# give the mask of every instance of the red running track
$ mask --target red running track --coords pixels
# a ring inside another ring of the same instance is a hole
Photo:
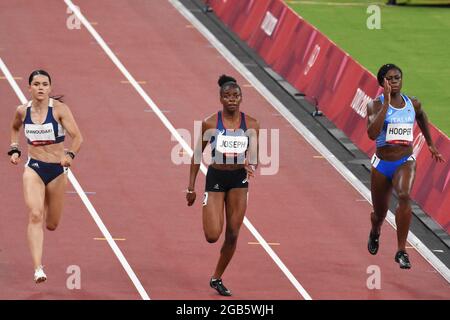
[[[271,247],[313,299],[449,299],[450,285],[416,252],[410,248],[413,270],[400,270],[393,260],[396,247],[395,231],[388,225],[384,226],[379,254],[374,258],[367,253],[366,245],[371,207],[351,185],[296,132],[254,88],[247,86],[246,82],[204,38],[166,1],[85,1],[76,2],[83,13],[134,77],[160,108],[175,127],[193,131],[194,123],[219,109],[217,78],[221,73],[234,74],[243,86],[244,101],[241,109],[259,120],[263,128],[280,130],[280,167],[277,175],[256,177],[251,183],[247,217],[268,242],[278,244]],[[64,1],[55,1],[46,7],[23,0],[0,4],[0,54],[25,94],[28,74],[35,68],[46,68],[53,77],[55,93],[64,93],[86,140],[76,160],[73,172],[92,203],[113,236],[127,240],[116,242],[151,299],[219,299],[207,283],[214,269],[221,243],[210,245],[204,239],[201,224],[201,205],[199,200],[191,209],[186,206],[183,191],[187,184],[189,165],[175,165],[171,160],[171,153],[176,144],[166,128],[111,61],[85,28],[71,30],[66,27],[67,14]],[[44,262],[48,271],[49,281],[37,287],[32,281],[31,259],[26,243],[26,212],[22,201],[21,178],[22,168],[9,165],[7,158],[2,157],[1,173],[5,186],[1,193],[2,203],[0,233],[0,299],[140,299],[139,294],[106,241],[93,239],[102,235],[79,198],[70,186],[63,218],[57,231],[45,233]],[[235,257],[223,277],[236,299],[303,299],[300,294],[260,245],[248,244],[256,240],[243,225]],[[0,80],[2,101],[0,129],[4,140],[8,141],[10,121],[18,99],[6,80]],[[366,268],[375,264],[381,268],[381,290],[368,290]],[[81,290],[68,290],[66,268],[77,264],[81,269]],[[203,189],[204,177],[200,172],[196,191]]]

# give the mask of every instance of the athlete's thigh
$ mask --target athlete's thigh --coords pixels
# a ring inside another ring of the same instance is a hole
[[[371,192],[373,207],[376,212],[383,211],[387,211],[389,204],[391,194],[392,190],[392,184],[390,180],[376,169],[372,167],[371,176]]]
[[[211,232],[215,234],[220,234],[222,230],[224,222],[224,206],[225,192],[205,192],[203,202],[203,210],[202,208],[203,216],[203,225],[205,232]]]
[[[227,227],[235,229],[240,227],[244,218],[247,207],[247,202],[248,188],[233,188],[228,191],[226,197],[226,207]]]
[[[23,174],[23,188],[25,203],[27,207],[30,211],[39,211],[43,212],[45,204],[45,185],[37,173],[33,169],[26,167]]]
[[[396,171],[393,178],[393,186],[395,191],[398,195],[405,194],[409,195],[411,192],[415,178],[416,165],[416,161],[407,161],[399,166]]]
[[[62,212],[64,201],[65,191],[67,183],[67,178],[66,174],[61,174],[49,183],[47,184],[46,189],[46,193],[45,198],[46,196],[47,216],[47,222],[58,222],[60,218]]]

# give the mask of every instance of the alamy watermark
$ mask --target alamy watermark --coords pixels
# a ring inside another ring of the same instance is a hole
[[[67,18],[66,22],[66,26],[69,30],[78,29],[78,30],[81,29],[81,22],[75,14],[71,9],[70,7],[67,7],[67,9],[66,13],[71,15]],[[76,7],[80,12],[80,9],[77,5]]]
[[[381,288],[381,270],[379,266],[375,265],[371,265],[367,267],[366,273],[370,275],[367,279],[366,284],[367,288],[371,290],[375,289],[380,290]]]
[[[379,6],[377,5],[368,5],[366,13],[371,15],[367,18],[366,25],[369,30],[377,29],[381,29],[381,10]]]
[[[66,282],[66,287],[70,290],[72,290],[77,289],[77,290],[81,289],[81,268],[77,265],[71,265],[67,267],[66,272],[66,273],[70,275],[67,279]]]
[[[259,129],[259,136],[255,129],[247,129],[244,133],[242,129],[232,130],[227,130],[209,129],[202,135],[202,121],[194,121],[194,134],[193,138],[190,130],[181,128],[176,130],[181,137],[193,151],[194,163],[199,165],[203,160],[206,165],[213,163],[222,164],[258,164],[259,166],[261,175],[274,175],[278,173],[279,167],[279,129]],[[177,165],[184,164],[191,164],[192,159],[192,155],[185,151],[182,145],[179,143],[172,148],[171,155],[172,162]],[[202,143],[207,141],[211,141],[210,146],[206,148],[203,153],[201,149]],[[179,141],[172,134],[171,141]],[[211,154],[210,147],[215,149],[214,155]]]

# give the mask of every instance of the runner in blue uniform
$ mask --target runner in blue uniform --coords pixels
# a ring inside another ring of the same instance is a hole
[[[398,247],[394,259],[402,269],[409,269],[411,264],[405,248],[412,214],[410,196],[414,181],[416,168],[416,162],[413,153],[413,130],[414,122],[417,121],[425,139],[432,157],[437,161],[445,161],[434,144],[430,134],[427,117],[418,99],[410,97],[401,93],[403,73],[399,67],[393,64],[387,64],[380,67],[377,77],[379,84],[384,87],[384,93],[368,104],[368,134],[369,138],[376,141],[376,151],[372,158],[371,185],[371,191],[373,206],[371,217],[372,228],[369,234],[368,249],[373,256],[378,252],[381,227],[387,213],[392,190],[395,190],[398,197],[398,204],[395,214]]]

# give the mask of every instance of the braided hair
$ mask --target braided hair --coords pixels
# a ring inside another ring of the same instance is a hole
[[[397,66],[394,64],[386,64],[382,66],[381,66],[377,74],[377,78],[379,85],[383,87],[384,83],[384,79],[386,75],[388,72],[389,71],[393,69],[397,70],[402,74],[403,74],[401,69]]]

